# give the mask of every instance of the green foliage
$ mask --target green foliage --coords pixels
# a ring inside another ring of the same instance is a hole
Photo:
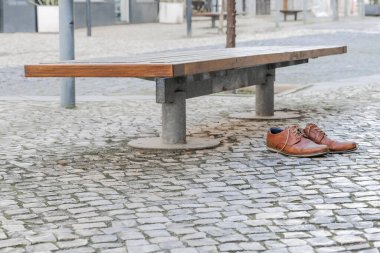
[[[379,4],[379,0],[371,0],[370,3],[371,4]]]
[[[34,0],[32,3],[36,5],[58,5],[58,0]]]

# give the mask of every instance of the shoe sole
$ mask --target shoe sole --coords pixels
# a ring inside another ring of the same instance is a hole
[[[341,151],[329,151],[329,153],[334,154],[342,154],[348,152],[348,153],[351,152],[355,151],[358,149],[356,148],[353,149]]]
[[[279,153],[283,155],[295,157],[305,158],[314,157],[322,156],[328,154],[328,152],[314,153],[312,154],[298,155],[285,153],[285,152],[274,149],[267,147],[268,150],[275,153]]]

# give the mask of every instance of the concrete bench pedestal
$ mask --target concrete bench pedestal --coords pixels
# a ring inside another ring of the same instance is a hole
[[[186,93],[182,91],[174,92],[174,102],[170,103],[162,103],[162,132],[160,137],[136,139],[128,143],[129,146],[136,148],[159,150],[190,150],[210,148],[218,146],[220,142],[219,140],[202,138],[186,137]]]

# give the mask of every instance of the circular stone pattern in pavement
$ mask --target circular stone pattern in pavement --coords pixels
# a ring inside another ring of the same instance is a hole
[[[195,150],[211,148],[218,146],[221,142],[219,140],[213,139],[201,138],[187,137],[186,144],[167,144],[163,143],[161,137],[157,137],[153,138],[143,138],[134,140],[129,142],[128,145],[131,147],[140,149],[159,150]]]
[[[274,120],[289,119],[300,118],[301,116],[300,114],[293,112],[275,111],[273,116],[258,116],[255,111],[251,111],[251,112],[242,113],[238,113],[232,114],[228,117],[233,118],[239,119],[258,120]]]

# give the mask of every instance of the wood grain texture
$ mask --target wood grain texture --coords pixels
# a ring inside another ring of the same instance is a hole
[[[75,63],[71,63],[69,64],[52,64],[30,65],[25,66],[25,76],[28,77],[148,77],[146,78],[161,76],[173,76],[173,69],[172,65],[146,64],[123,64],[113,63],[107,64]]]
[[[25,77],[122,77],[159,78],[169,78],[229,69],[244,68],[268,64],[308,59],[331,55],[342,54],[347,52],[347,46],[322,46],[296,47],[262,47],[194,50],[133,55],[126,57],[117,57],[82,60],[78,60],[60,63],[29,65],[25,65]]]

